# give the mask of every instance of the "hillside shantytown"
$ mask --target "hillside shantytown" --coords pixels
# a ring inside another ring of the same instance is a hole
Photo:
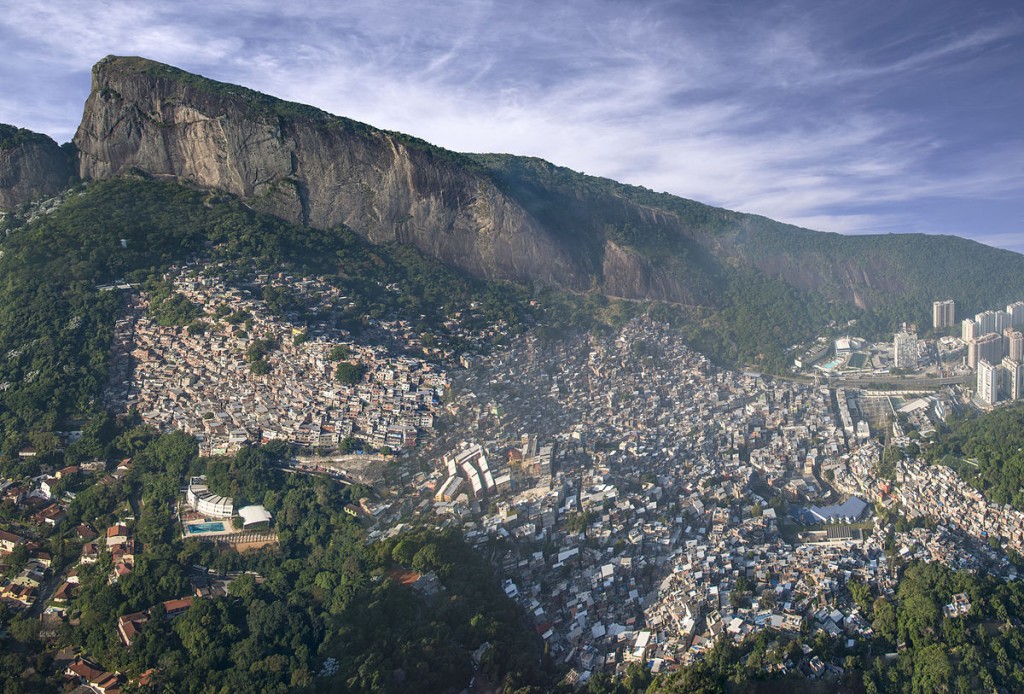
[[[128,316],[119,322],[117,339],[122,361],[135,360],[130,380],[116,385],[126,389],[125,404],[138,409],[144,421],[159,427],[173,427],[198,437],[204,454],[224,454],[254,442],[280,440],[300,446],[335,448],[355,431],[376,447],[415,447],[421,431],[430,431],[440,398],[447,386],[445,372],[421,359],[389,356],[385,348],[319,340],[306,341],[305,331],[270,318],[263,302],[258,302],[212,278],[178,276],[174,287],[186,301],[205,307],[205,315],[216,327],[208,333],[190,334],[184,327],[161,327],[146,315],[146,298],[137,296]],[[284,282],[307,294],[315,294],[322,306],[345,298],[321,281],[307,280],[295,283],[292,277],[273,277],[280,287]],[[358,361],[370,378],[352,383],[333,382],[338,362]],[[408,341],[405,347],[414,347],[420,339],[407,325],[382,326]],[[246,350],[253,345],[268,345],[266,357],[246,360]],[[346,359],[330,358],[341,347]],[[266,365],[267,373],[259,373],[252,364]]]
[[[312,340],[268,313],[265,303],[191,266],[171,273],[174,290],[201,309],[209,327],[197,332],[155,324],[144,292],[130,292],[128,312],[115,333],[125,380],[112,383],[110,397],[156,427],[181,430],[195,437],[206,454],[227,454],[254,443],[280,440],[321,455],[326,470],[345,472],[328,455],[353,435],[398,457],[397,483],[374,477],[380,496],[352,511],[367,525],[371,538],[389,538],[414,523],[457,528],[470,543],[490,552],[507,596],[522,605],[553,657],[569,669],[567,682],[584,683],[601,671],[624,675],[632,662],[658,673],[697,662],[722,638],[740,643],[757,632],[796,635],[819,630],[852,645],[871,633],[870,621],[844,587],[856,581],[891,599],[898,582],[897,561],[918,559],[1015,579],[1018,572],[1006,554],[1024,551],[1024,514],[1007,506],[991,505],[949,469],[903,459],[886,478],[879,475],[883,450],[864,415],[882,400],[893,411],[893,397],[724,370],[685,346],[667,325],[637,318],[615,333],[547,344],[530,335],[485,358],[465,357],[453,373],[411,352],[426,351],[406,325],[383,326],[382,331],[405,357],[328,329],[330,310]],[[63,471],[36,479],[32,489],[5,480],[7,496],[41,523],[57,524],[66,500],[50,493]],[[33,609],[45,579],[46,555],[39,554],[4,586],[4,599]],[[839,681],[843,668],[805,649],[771,665],[771,672]],[[143,548],[123,524],[105,530],[107,551],[118,546],[111,582],[128,574]],[[948,387],[925,397],[929,417],[968,402],[971,392]],[[324,308],[344,299],[315,278],[267,277],[260,282],[286,281],[320,296]],[[338,383],[330,351],[340,345],[345,358],[364,365],[356,383]],[[60,590],[45,596],[47,613],[64,614],[75,574],[66,573]],[[888,510],[895,509],[924,522],[887,536]],[[256,374],[246,350],[265,343],[268,372]],[[148,618],[141,613],[119,626],[127,645]],[[7,553],[33,540],[6,531],[2,537]],[[95,562],[96,544],[84,544],[81,562]],[[432,429],[437,416],[455,424],[442,435]],[[909,442],[899,420],[879,419]]]
[[[1024,256],[951,236],[822,233],[572,171],[529,156],[454,153],[419,140],[140,58],[109,57],[96,64],[83,118],[72,143],[0,124],[0,677],[5,691],[350,691],[592,694],[755,690],[911,692],[1024,691],[1024,304],[1019,299]]]
[[[895,534],[895,554],[1017,577],[1017,570],[987,540],[996,537],[1001,548],[1021,551],[1023,514],[1010,508],[990,505],[948,469],[900,463],[893,483],[876,475],[883,449],[877,442],[848,436],[841,425],[832,390],[718,369],[680,343],[665,326],[640,321],[605,339],[564,344],[552,351],[529,341],[455,380],[466,392],[451,407],[469,431],[479,431],[504,471],[506,458],[520,492],[487,496],[468,484],[453,500],[442,480],[451,473],[442,467],[419,483],[421,492],[439,489],[432,511],[462,527],[470,540],[482,543],[489,537],[513,540],[515,547],[500,558],[507,575],[506,592],[529,610],[550,647],[585,679],[604,668],[623,672],[628,662],[650,662],[655,670],[699,658],[723,632],[738,641],[759,630],[799,632],[807,626],[855,638],[871,628],[854,603],[834,600],[847,581],[860,580],[887,594],[896,583],[885,549],[883,526],[864,499],[884,509],[899,505],[931,524]],[[834,667],[797,659],[781,668],[801,666],[807,675],[839,674]],[[800,530],[807,514],[820,530]]]
[[[344,485],[359,481],[375,491],[345,510],[365,526],[370,541],[387,541],[422,525],[453,529],[490,558],[506,596],[521,607],[570,687],[607,673],[623,677],[638,663],[654,675],[699,663],[724,639],[742,645],[761,633],[791,644],[808,632],[825,634],[853,650],[872,634],[871,619],[848,587],[857,584],[894,601],[902,563],[921,560],[1015,581],[1024,541],[1024,514],[1008,505],[991,504],[952,470],[905,456],[889,465],[887,450],[924,444],[951,411],[988,406],[960,375],[972,369],[963,347],[932,351],[921,341],[899,391],[883,391],[824,372],[814,381],[723,369],[689,347],[669,325],[641,316],[612,331],[551,342],[527,333],[485,356],[444,353],[406,321],[377,321],[356,338],[334,320],[349,298],[317,276],[259,274],[248,285],[227,284],[212,267],[193,262],[170,270],[162,279],[174,301],[196,312],[188,325],[161,325],[159,299],[129,284],[97,286],[96,293],[117,292],[126,307],[114,331],[114,361],[106,396],[109,405],[158,429],[185,432],[203,455],[226,456],[277,441],[296,451],[283,465],[292,474],[322,474]],[[148,554],[127,519],[104,528],[81,522],[73,531],[82,543],[78,563],[55,572],[39,541],[63,524],[75,496],[66,489],[120,484],[133,466],[128,458],[112,469],[101,459],[1,484],[20,524],[0,537],[6,555],[25,554],[2,587],[5,602],[57,625],[74,614],[79,570],[108,560],[107,583],[123,581]],[[206,477],[194,477],[174,502],[182,536],[244,550],[278,544],[273,515],[257,503],[242,507],[226,496],[197,497],[207,493]],[[766,674],[842,681],[846,660],[826,657],[806,644],[765,665]],[[198,599],[228,594],[232,575],[190,574],[191,594],[178,595],[156,610],[175,619]],[[302,295],[319,319],[301,327],[272,312],[263,298],[284,286]],[[127,680],[83,655],[70,659],[68,676],[118,684]],[[129,648],[150,623],[154,604],[119,619],[116,636]],[[443,594],[444,584],[428,572],[409,579],[425,595]],[[508,330],[498,324],[461,335],[470,345]],[[1006,373],[1013,373],[1016,333],[1008,310]],[[849,363],[849,345],[868,351],[859,338],[842,337],[834,349]],[[961,594],[949,595],[950,615],[969,610]],[[942,372],[955,374],[950,383],[934,387]],[[1000,393],[1013,400],[1012,379]]]

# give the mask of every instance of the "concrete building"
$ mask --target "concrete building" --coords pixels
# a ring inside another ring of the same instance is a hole
[[[1015,401],[1020,399],[1022,394],[1022,386],[1024,386],[1024,364],[1007,357],[1003,359],[1001,371],[1002,373],[1002,393],[1003,399],[1011,400]]]
[[[802,355],[795,358],[794,363],[797,368],[802,368],[809,367],[829,354],[832,347],[830,343],[826,342],[825,344],[816,344],[809,349]]]
[[[999,402],[999,395],[1000,379],[999,374],[1000,368],[986,360],[982,359],[977,363],[977,384],[976,393],[979,400],[989,405],[993,405]]]
[[[435,495],[435,501],[440,502],[452,502],[457,496],[462,483],[461,478],[455,476],[451,476],[442,484]]]
[[[239,509],[238,513],[243,521],[243,528],[247,528],[264,523],[269,523],[272,519],[272,515],[261,505],[249,505]]]
[[[1001,334],[1008,328],[1012,327],[1011,322],[1011,317],[1009,313],[1005,311],[1000,310],[995,312],[995,331]]]
[[[840,504],[825,507],[811,506],[807,509],[811,522],[824,523],[850,523],[859,520],[868,508],[868,504],[864,500],[852,495],[848,500]]]
[[[1019,362],[1024,361],[1024,333],[1014,330],[1008,330],[1004,333],[1005,351],[1005,355],[1014,361]]]
[[[895,334],[894,341],[894,356],[896,368],[913,369],[917,367],[917,334],[906,332],[900,332]]]
[[[997,331],[996,324],[996,312],[988,310],[975,315],[975,321],[978,325],[978,332],[982,335]]]
[[[961,339],[966,343],[968,343],[979,335],[977,323],[972,319],[967,318],[962,321]]]
[[[1024,301],[1018,301],[1007,306],[1006,311],[1010,318],[1010,327],[1017,328],[1024,327]]]
[[[996,333],[989,333],[976,338],[968,343],[968,366],[975,369],[981,360],[985,360],[993,364],[997,364],[1002,360],[1003,354],[1003,339],[1001,335]]]
[[[949,300],[937,301],[933,302],[933,326],[936,330],[954,326],[955,317],[955,301],[951,299]]]
[[[205,483],[205,477],[191,477],[186,493],[186,499],[190,505],[200,513],[210,516],[222,518],[229,518],[234,514],[233,498],[216,495],[209,491]]]
[[[485,454],[480,445],[474,444],[460,451],[449,453],[444,457],[443,462],[450,478],[459,477],[469,483],[474,498],[479,498],[486,493],[494,493],[496,489],[496,484]],[[439,492],[445,491],[443,487]]]

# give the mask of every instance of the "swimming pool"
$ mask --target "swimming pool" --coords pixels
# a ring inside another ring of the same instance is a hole
[[[192,534],[217,533],[225,531],[225,526],[223,522],[206,522],[208,523],[195,524],[187,526],[187,533]]]

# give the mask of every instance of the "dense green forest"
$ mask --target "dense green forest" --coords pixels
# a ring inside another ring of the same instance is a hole
[[[11,149],[19,145],[29,143],[53,143],[52,139],[45,135],[26,129],[6,124],[0,123],[0,149]]]
[[[865,692],[900,693],[935,692],[1024,691],[1024,637],[1020,629],[1024,613],[1024,586],[1020,581],[1004,582],[986,576],[963,571],[958,572],[938,563],[913,563],[905,569],[896,593],[894,606],[886,597],[876,597],[869,612],[877,638],[868,643],[865,658],[868,662],[864,678]],[[971,605],[967,615],[949,617],[942,610],[958,593],[966,593]],[[884,653],[895,653],[895,662],[887,663]]]
[[[485,644],[477,673],[512,689],[547,682],[554,673],[544,666],[541,642],[517,606],[504,595],[486,562],[455,533],[423,529],[370,545],[361,526],[344,508],[366,490],[318,477],[283,474],[276,466],[288,449],[281,445],[244,449],[231,458],[198,459],[195,441],[181,433],[159,435],[143,426],[118,429],[109,428],[103,440],[108,454],[133,457],[132,471],[121,486],[94,485],[77,497],[71,508],[73,519],[92,519],[99,527],[127,513],[130,498],[141,510],[132,527],[144,547],[131,573],[110,585],[110,556],[81,568],[79,596],[70,607],[77,626],[63,628],[56,641],[81,648],[110,670],[117,669],[131,677],[157,667],[155,680],[179,692],[333,690],[432,692],[462,689],[475,674],[471,654]],[[186,475],[206,473],[212,487],[264,505],[272,513],[280,544],[244,554],[180,536],[172,506]],[[235,575],[227,596],[196,600],[182,616],[167,621],[154,611],[129,650],[118,637],[117,618],[191,593],[190,574],[198,566]],[[9,691],[44,690],[56,682],[16,678],[40,651],[38,622],[6,613],[0,626],[8,625],[17,647],[0,664]],[[78,545],[66,531],[50,537],[56,568],[77,559]],[[411,572],[436,575],[435,593],[421,593],[399,580]],[[333,660],[332,676],[316,678],[329,658]]]
[[[943,464],[953,468],[969,483],[981,490],[987,498],[998,504],[1010,504],[1024,512],[1024,403],[1015,403],[988,413],[951,420],[948,429],[941,431],[936,443],[927,449],[926,455],[932,464]]]

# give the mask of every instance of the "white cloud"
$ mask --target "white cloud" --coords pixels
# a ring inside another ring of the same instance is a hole
[[[977,233],[972,235],[973,239],[990,246],[1012,250],[1020,253],[1024,253],[1024,228],[1013,232],[992,234],[986,233]]]
[[[23,83],[34,70],[84,77],[92,62],[109,53],[142,55],[387,128],[406,132],[456,150],[508,152],[542,157],[561,165],[795,223],[846,232],[914,229],[928,223],[925,200],[956,197],[981,207],[987,199],[1019,196],[1024,187],[1024,142],[993,142],[977,151],[962,151],[956,113],[924,110],[879,95],[904,78],[910,87],[954,69],[984,71],[989,54],[1024,69],[1021,59],[1002,49],[1011,41],[1020,49],[1022,21],[1013,13],[967,25],[941,24],[957,6],[944,6],[896,32],[884,24],[890,8],[880,1],[856,10],[875,44],[851,40],[850,20],[811,0],[768,8],[753,3],[732,11],[715,2],[621,2],[594,0],[569,3],[456,0],[440,3],[359,0],[297,4],[235,0],[220,3],[32,2],[17,5],[0,18],[10,65],[20,65],[4,81]],[[69,99],[23,85],[0,96],[0,118],[69,139],[81,106],[65,113]]]

